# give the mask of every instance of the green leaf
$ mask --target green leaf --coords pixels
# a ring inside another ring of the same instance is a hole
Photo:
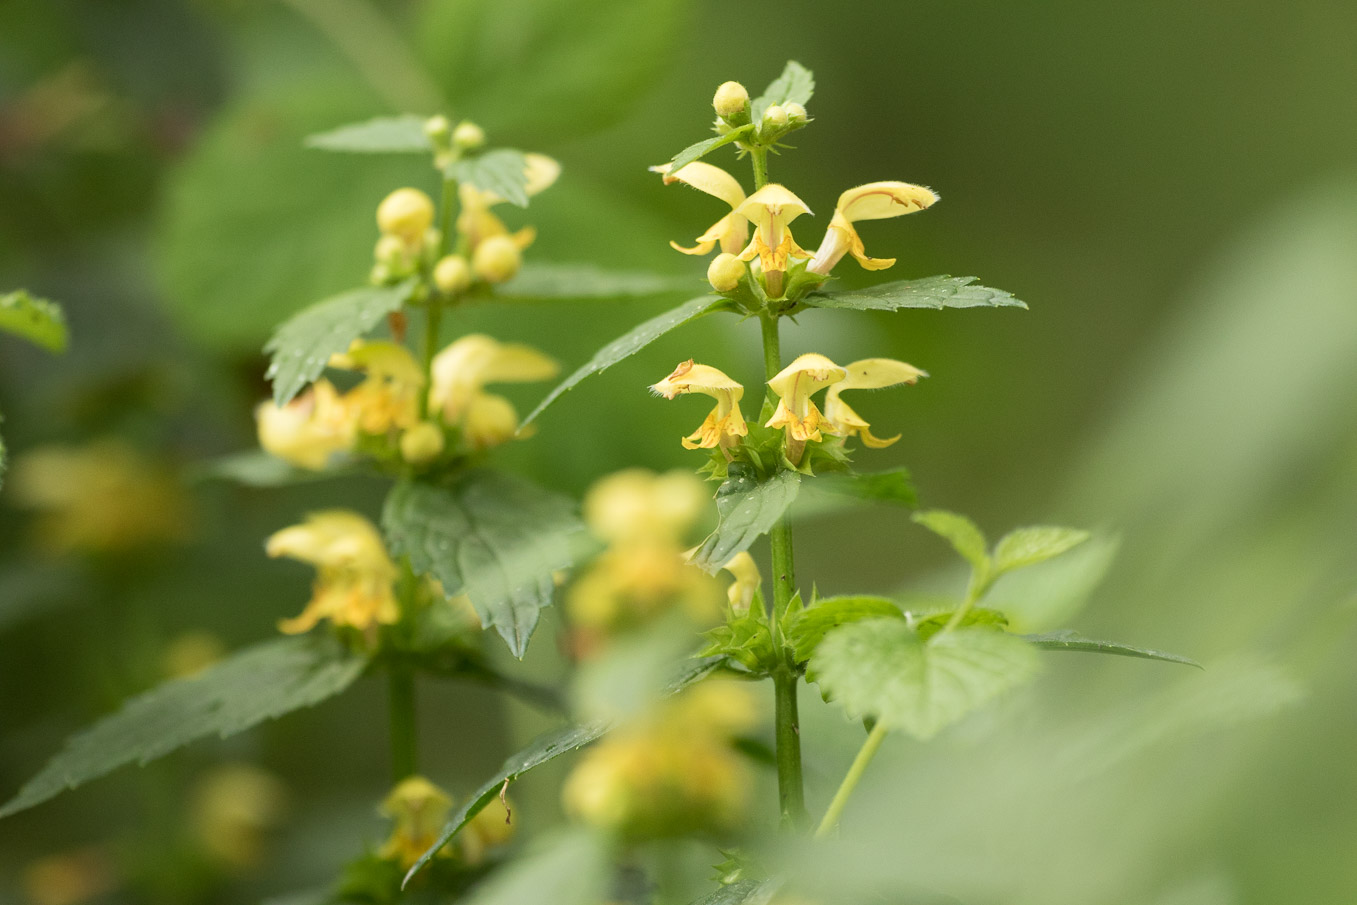
[[[322,373],[332,355],[346,351],[352,341],[373,329],[384,316],[399,309],[409,297],[416,283],[412,279],[394,286],[357,288],[314,304],[295,315],[279,327],[265,346],[265,352],[271,354],[271,362],[265,376],[273,382],[273,397],[276,405],[283,406]]]
[[[1008,627],[1008,618],[1003,612],[989,608],[973,607],[963,617],[958,627],[977,626],[985,626],[1002,629]],[[913,626],[922,641],[927,641],[942,630],[950,621],[955,611],[951,609],[930,614],[912,621]]]
[[[671,161],[668,170],[668,174],[675,174],[685,166],[704,157],[712,151],[716,149],[739,139],[750,133],[756,125],[752,122],[722,135],[700,141],[689,146],[674,156]]]
[[[27,290],[16,290],[0,296],[0,330],[17,335],[53,352],[64,352],[68,342],[68,330],[62,309],[54,302],[32,296]]]
[[[815,84],[813,73],[796,61],[788,61],[782,74],[768,85],[763,94],[754,100],[751,106],[751,118],[754,123],[760,123],[767,109],[774,105],[785,105],[791,103],[807,104],[813,95]]]
[[[1119,545],[1116,537],[1096,536],[1066,554],[1031,567],[1006,573],[1000,577],[986,596],[987,605],[1002,611],[1009,617],[1012,630],[1021,633],[1048,631],[1069,624],[1103,581],[1115,558]]]
[[[522,151],[507,149],[497,149],[453,161],[445,170],[445,174],[461,183],[468,184],[484,192],[492,193],[519,207],[527,207],[529,199],[526,189],[528,178],[528,163]]]
[[[516,657],[522,658],[542,608],[551,604],[554,588],[553,573],[573,563],[572,538],[583,530],[572,501],[516,477],[488,470],[473,470],[442,484],[410,479],[398,483],[387,496],[381,521],[393,553],[408,556],[414,570],[437,577],[448,595],[466,593],[485,627],[495,627]]]
[[[769,478],[760,480],[749,466],[731,462],[728,477],[716,491],[718,522],[716,529],[702,544],[692,561],[712,575],[737,554],[748,549],[758,537],[769,532],[790,506],[799,491],[801,475],[793,470],[779,471]]]
[[[820,687],[856,718],[872,716],[891,728],[904,730],[920,739],[928,739],[1000,695],[1034,677],[1040,665],[1035,649],[1020,638],[987,628],[963,628],[940,634],[925,644],[903,620],[879,619],[859,622],[837,629],[825,636],[810,663]]]
[[[908,469],[900,467],[883,472],[860,474],[828,474],[820,476],[808,486],[814,489],[841,496],[870,501],[891,503],[911,508],[917,506],[917,496]]]
[[[592,358],[557,385],[547,396],[523,421],[524,426],[532,422],[557,399],[589,376],[601,372],[636,353],[669,331],[718,310],[727,304],[727,300],[716,296],[704,295],[692,299],[645,322],[601,348]]]
[[[694,901],[691,905],[767,905],[776,892],[778,884],[770,880],[758,881],[745,880],[724,886],[710,894]]]
[[[524,264],[519,274],[508,282],[496,288],[495,297],[532,299],[616,298],[654,295],[672,291],[682,291],[691,287],[695,281],[689,278],[677,278],[636,271],[610,271],[586,264],[552,264],[529,262]]]
[[[1016,529],[1004,536],[998,543],[995,550],[995,567],[997,574],[1037,564],[1058,556],[1087,541],[1091,536],[1088,531],[1052,526],[1035,526]]]
[[[171,681],[126,701],[121,709],[69,739],[62,750],[0,810],[0,818],[18,812],[130,763],[146,764],[192,741],[211,735],[226,737],[283,714],[318,703],[343,691],[361,674],[369,661],[347,650],[329,636],[276,638],[245,649],[193,677]]]
[[[408,114],[399,116],[378,117],[363,122],[345,125],[329,131],[308,136],[304,143],[306,147],[330,151],[360,153],[432,153],[434,148],[424,129],[426,120],[422,117]]]
[[[234,482],[244,486],[257,488],[289,486],[355,474],[356,469],[328,468],[323,471],[314,471],[295,466],[262,450],[246,450],[198,463],[187,475],[188,480],[199,481],[222,480]]]
[[[1029,643],[1038,648],[1046,650],[1098,653],[1162,661],[1181,664],[1203,669],[1199,662],[1183,656],[1153,649],[1141,648],[1116,642],[1103,641],[1086,638],[1071,630],[1062,630],[1048,633],[1021,636]]]
[[[868,619],[889,618],[903,619],[903,614],[898,604],[889,598],[866,595],[821,598],[795,616],[784,633],[786,642],[792,649],[796,663],[809,661],[826,634],[839,626]]]
[[[839,309],[895,311],[904,308],[921,308],[934,309],[984,307],[1012,307],[1027,308],[1026,304],[1005,291],[988,287],[971,285],[977,278],[940,275],[923,278],[886,283],[855,290],[839,291],[816,291],[805,298],[804,304],[811,307]]]
[[[961,515],[942,510],[930,510],[915,513],[912,520],[949,541],[956,551],[973,564],[977,570],[983,572],[989,568],[990,563],[985,536],[971,520]]]
[[[486,881],[458,900],[466,905],[534,905],[548,902],[552,905],[594,905],[607,899],[609,890],[611,846],[609,837],[589,829],[571,828],[544,840],[490,876]]]

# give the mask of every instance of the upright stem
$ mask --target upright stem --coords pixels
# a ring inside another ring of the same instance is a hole
[[[829,834],[840,819],[847,802],[858,784],[868,765],[875,755],[887,733],[886,727],[878,722],[860,749],[835,795],[815,833],[815,838],[822,838]]]
[[[428,418],[428,389],[431,385],[432,362],[438,350],[439,333],[443,304],[443,299],[435,288],[428,296],[425,307],[426,320],[422,341],[422,370],[425,380],[426,391],[420,394],[418,408],[421,421]],[[457,197],[457,181],[446,177],[442,181],[440,212],[440,235],[435,262],[445,256],[449,251],[454,220],[454,213]]]
[[[392,778],[395,783],[418,773],[415,676],[408,666],[393,664],[389,671],[389,712]]]
[[[751,157],[754,173],[755,190],[763,188],[768,182],[767,150],[756,146],[751,151]]]

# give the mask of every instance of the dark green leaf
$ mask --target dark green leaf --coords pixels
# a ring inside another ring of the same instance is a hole
[[[786,643],[791,646],[795,660],[800,663],[808,661],[823,638],[829,631],[841,625],[868,619],[893,617],[903,619],[903,614],[898,604],[889,598],[866,595],[821,598],[795,616],[785,633]]]
[[[754,123],[761,122],[764,114],[770,106],[794,103],[806,105],[813,95],[815,84],[812,72],[795,61],[788,61],[782,74],[768,85],[763,94],[754,100],[751,106],[751,118]]]
[[[245,649],[194,677],[171,681],[127,701],[121,709],[68,740],[64,748],[0,810],[0,818],[21,811],[129,763],[146,764],[190,742],[211,735],[230,736],[266,720],[311,705],[342,692],[363,672],[368,660],[350,652],[328,636],[276,638]]]
[[[456,160],[446,168],[445,174],[461,183],[468,184],[484,192],[489,192],[518,207],[526,207],[530,201],[526,189],[528,178],[528,162],[522,152],[510,149],[496,149],[477,155]]]
[[[728,301],[720,297],[705,295],[690,300],[645,322],[602,348],[587,362],[571,374],[551,391],[548,395],[523,421],[524,426],[531,423],[552,403],[587,377],[605,370],[639,351],[669,331],[721,308]]]
[[[912,508],[917,505],[917,496],[908,469],[900,467],[883,472],[862,474],[826,474],[819,477],[808,486],[815,490],[863,500],[892,503]]]
[[[415,283],[413,279],[394,286],[357,288],[317,303],[295,315],[279,327],[264,348],[272,357],[265,377],[273,381],[273,397],[276,405],[283,406],[322,373],[332,355],[346,351],[353,340],[366,334],[386,315],[399,309],[409,297]]]
[[[668,174],[675,174],[685,166],[702,158],[714,150],[741,138],[754,129],[752,122],[725,134],[697,142],[689,146],[674,156],[671,161],[668,170]]]
[[[989,567],[989,558],[985,536],[971,520],[961,515],[942,510],[930,510],[916,513],[912,520],[947,540],[956,550],[981,572],[987,571]]]
[[[715,493],[719,520],[716,529],[702,544],[693,559],[696,565],[713,574],[737,554],[748,549],[758,537],[769,532],[791,505],[799,490],[801,474],[788,470],[779,471],[770,478],[760,480],[747,466],[731,463],[729,476]]]
[[[996,572],[1001,573],[1040,563],[1053,558],[1087,541],[1091,535],[1086,531],[1052,526],[1036,526],[1016,529],[1003,537],[996,546],[994,557]]]
[[[443,485],[408,479],[397,484],[388,496],[381,519],[392,552],[408,556],[415,571],[437,577],[448,595],[466,593],[485,627],[495,627],[516,657],[522,657],[542,609],[551,603],[554,588],[553,573],[573,562],[572,538],[584,529],[576,516],[574,502],[516,477],[488,470],[474,470]]]
[[[68,341],[68,331],[63,311],[56,303],[33,296],[24,289],[0,295],[0,330],[14,334],[54,352],[64,352]]]
[[[922,308],[933,309],[983,307],[1012,307],[1027,308],[1026,304],[1005,291],[988,287],[972,285],[977,278],[941,275],[887,283],[855,290],[837,291],[816,291],[805,298],[804,304],[811,307],[862,310],[879,310],[892,311],[904,308]]]
[[[496,288],[496,296],[529,299],[598,298],[613,298],[652,295],[691,288],[695,281],[689,278],[676,278],[635,271],[607,271],[588,264],[552,264],[528,262],[514,279]]]
[[[346,125],[326,132],[308,136],[304,143],[307,147],[330,151],[364,153],[432,153],[433,146],[424,130],[425,118],[408,114],[399,116],[379,117],[363,122]]]
[[[1046,633],[1020,636],[1029,643],[1038,648],[1048,650],[1099,653],[1155,660],[1186,665],[1202,669],[1202,665],[1195,660],[1179,655],[1152,649],[1136,647],[1116,642],[1103,641],[1086,638],[1071,630],[1064,630]]]

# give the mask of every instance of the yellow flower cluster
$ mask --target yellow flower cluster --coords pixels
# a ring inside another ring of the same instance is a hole
[[[381,813],[394,822],[392,834],[378,852],[379,857],[398,862],[402,869],[408,870],[436,841],[447,820],[453,801],[443,790],[424,777],[416,775],[402,780],[389,794],[382,804]],[[488,849],[505,843],[513,836],[514,826],[510,821],[507,803],[495,799],[477,814],[459,833],[455,844],[459,847],[461,856],[467,864],[476,865],[482,862]],[[451,857],[454,853],[451,844],[440,849],[439,856]]]

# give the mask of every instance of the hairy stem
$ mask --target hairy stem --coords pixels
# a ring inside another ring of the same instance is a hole
[[[755,146],[750,153],[754,174],[755,190],[763,188],[768,182],[767,149]]]
[[[877,752],[887,733],[884,725],[877,723],[860,749],[826,811],[815,833],[815,838],[822,838],[828,835],[837,824],[848,801],[863,775],[867,767]]]
[[[418,773],[415,676],[407,666],[393,663],[389,671],[389,714],[392,778],[394,783]]]

